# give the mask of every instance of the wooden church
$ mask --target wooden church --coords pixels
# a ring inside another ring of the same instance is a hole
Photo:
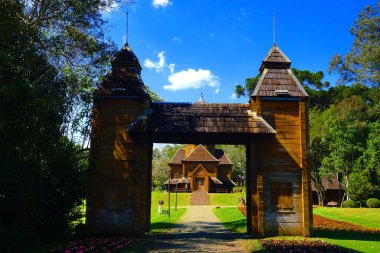
[[[215,145],[207,145],[205,146],[201,145],[186,145],[186,147],[178,149],[168,164],[170,168],[170,179],[165,182],[165,186],[170,184],[170,191],[187,192],[197,191],[216,192],[222,192],[226,193],[231,192],[233,188],[236,184],[231,180],[233,164],[222,149],[215,149]]]

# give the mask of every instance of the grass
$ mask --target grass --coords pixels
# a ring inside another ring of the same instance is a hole
[[[151,233],[165,232],[173,227],[183,215],[187,209],[183,207],[190,205],[190,193],[179,193],[177,196],[177,206],[179,207],[175,212],[175,200],[176,196],[172,192],[170,195],[171,206],[170,211],[171,216],[169,220],[168,214],[158,214],[158,201],[163,200],[164,204],[162,207],[163,210],[168,210],[168,193],[163,191],[153,191],[151,201]]]
[[[238,206],[239,203],[238,202],[239,197],[241,196],[245,199],[246,198],[246,194],[244,192],[242,193],[211,193],[209,194],[210,198],[210,205],[217,206]]]
[[[246,233],[247,231],[246,226],[246,218],[237,207],[223,207],[221,208],[213,208],[213,212],[217,217],[229,231],[236,233]]]
[[[314,236],[322,239],[329,243],[350,249],[360,252],[380,252],[380,234],[340,231],[329,231],[315,230]],[[358,208],[333,208],[320,207],[312,209],[314,213],[324,217],[341,221],[345,221],[365,227],[380,229],[380,209]]]
[[[342,221],[348,222],[362,226],[372,228],[376,228],[380,229],[380,208],[344,208],[322,207],[318,207],[313,209],[314,213],[324,217]]]
[[[380,235],[376,234],[355,232],[339,231],[333,231],[315,230],[314,235],[315,238],[319,238],[333,245],[358,252],[371,252],[375,253],[380,252]],[[378,228],[379,216],[379,209],[372,209],[364,208],[360,209],[334,208],[314,208],[314,213],[333,219],[342,220],[360,225],[373,228]],[[231,232],[242,233],[246,232],[246,217],[242,215],[238,208],[230,207],[214,208],[213,211],[218,218]],[[249,241],[249,247],[251,252],[264,252],[258,240],[253,239]],[[279,240],[285,240],[298,239],[302,241],[303,237],[294,237],[280,236],[278,237],[273,237],[270,239]]]
[[[372,253],[370,252],[376,253],[380,252],[380,234],[362,233],[357,232],[335,231],[324,231],[316,230],[314,233],[314,237],[317,237],[331,244],[338,246],[358,252],[365,252]]]

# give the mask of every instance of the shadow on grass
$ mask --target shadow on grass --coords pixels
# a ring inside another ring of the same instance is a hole
[[[177,223],[165,222],[155,222],[151,224],[150,229],[150,230],[153,234],[155,231],[159,231],[166,230],[173,228],[176,224]]]
[[[327,238],[332,239],[345,240],[349,240],[370,241],[379,241],[380,239],[380,234],[378,233],[373,233],[357,232],[353,231],[333,230],[335,231],[328,230],[324,230],[316,229],[314,232],[314,237]]]
[[[210,244],[221,244],[233,247],[234,244],[232,242],[238,239],[248,240],[251,238],[245,233],[230,233],[226,232],[225,228],[221,226],[219,222],[194,222],[194,224],[189,223],[185,224],[175,224],[164,222],[156,222],[151,228],[151,232],[145,235],[140,244],[135,246],[131,252],[145,252],[142,250],[159,250],[163,252],[182,252],[193,252],[196,244],[196,249],[200,249],[210,247]],[[159,231],[165,228],[172,227],[175,226],[174,230],[163,232]],[[200,226],[203,230],[198,230]],[[238,224],[230,224],[236,226]]]
[[[243,233],[247,231],[247,225],[245,217],[244,219],[241,219],[229,222],[223,222],[223,225],[230,231],[236,233]]]

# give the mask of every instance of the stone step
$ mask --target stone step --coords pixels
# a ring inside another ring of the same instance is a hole
[[[196,191],[191,194],[190,203],[192,205],[209,205],[209,196],[207,192],[203,191]]]

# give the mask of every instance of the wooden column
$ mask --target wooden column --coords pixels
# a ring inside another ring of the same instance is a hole
[[[250,201],[251,211],[250,209],[251,215],[250,222],[251,226],[251,230],[252,235],[256,238],[260,238],[264,237],[265,233],[264,228],[264,212],[263,189],[263,179],[261,167],[262,165],[261,163],[262,155],[260,147],[261,147],[261,137],[255,137],[251,139],[249,151],[250,162],[249,166],[250,166],[249,170],[250,192],[251,196]]]
[[[92,130],[91,143],[89,177],[90,175],[87,211],[86,231],[91,234],[141,234],[149,229],[150,212],[151,156],[152,149],[149,136],[141,134],[133,135],[127,133],[126,128],[151,105],[149,100],[141,97],[122,96],[116,97],[110,96],[106,97],[98,97],[94,103],[94,117]]]
[[[309,143],[308,128],[308,119],[307,98],[301,98],[299,103],[300,132],[300,146],[302,177],[302,196],[303,218],[303,236],[308,237],[312,236],[313,226],[313,221],[311,193],[311,174],[307,164],[308,158],[308,147]]]

